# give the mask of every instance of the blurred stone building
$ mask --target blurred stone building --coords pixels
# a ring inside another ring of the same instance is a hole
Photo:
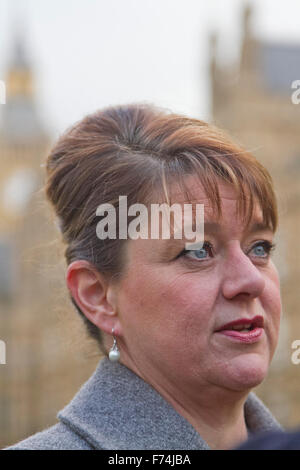
[[[0,340],[6,343],[6,364],[0,364],[0,448],[15,442],[56,422],[56,414],[72,397],[84,381],[89,377],[98,359],[97,355],[89,357],[94,349],[82,349],[81,323],[69,305],[67,294],[64,288],[64,275],[63,254],[59,248],[59,235],[56,230],[43,194],[44,165],[46,154],[50,147],[50,138],[39,117],[35,96],[34,72],[25,48],[23,36],[16,35],[4,78],[6,86],[6,103],[0,105],[0,316]],[[69,335],[70,329],[74,331]]]
[[[300,245],[297,234],[300,233],[300,105],[292,104],[292,82],[300,79],[300,44],[269,43],[261,40],[253,35],[251,28],[251,10],[248,6],[244,11],[243,24],[243,38],[239,63],[221,65],[218,56],[219,45],[217,36],[211,36],[211,48],[210,65],[212,100],[212,114],[215,124],[226,129],[242,144],[248,149],[265,165],[272,175],[279,201],[280,217],[277,239],[277,251],[274,255],[274,261],[280,273],[283,307],[282,329],[279,346],[268,378],[256,391],[270,407],[279,420],[286,425],[300,425],[300,365],[292,364],[291,357],[293,350],[291,345],[294,340],[300,339],[300,298],[298,290],[300,283]]]

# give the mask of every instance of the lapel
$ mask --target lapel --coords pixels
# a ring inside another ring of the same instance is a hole
[[[60,411],[57,416],[59,420],[69,427],[89,443],[94,449],[121,450],[155,449],[168,450],[200,450],[209,449],[207,444],[187,420],[183,417],[153,388],[125,366],[119,363],[112,363],[105,357],[98,365],[94,373],[65,408]],[[276,429],[281,427],[267,409],[254,394],[250,393],[245,405],[245,418],[250,432],[255,432],[259,430]]]

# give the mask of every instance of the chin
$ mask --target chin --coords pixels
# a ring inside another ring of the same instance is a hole
[[[240,356],[231,360],[229,365],[223,370],[223,378],[226,385],[224,386],[237,391],[241,391],[253,388],[263,382],[268,372],[269,363],[265,357],[263,357],[259,354],[248,354],[246,355]],[[226,377],[224,377],[224,371],[226,372]]]

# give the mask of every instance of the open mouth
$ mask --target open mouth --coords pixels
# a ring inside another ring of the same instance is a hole
[[[227,329],[241,332],[248,332],[254,329],[255,328],[254,324],[248,324],[250,325],[246,325],[242,326],[240,325],[229,328]]]
[[[264,320],[262,316],[257,316],[252,319],[241,319],[233,321],[224,325],[215,332],[231,331],[235,331],[241,333],[248,333],[258,328],[263,328],[264,326]]]

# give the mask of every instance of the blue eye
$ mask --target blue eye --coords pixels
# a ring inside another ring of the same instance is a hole
[[[199,250],[194,250],[193,252],[197,258],[205,258],[207,253],[207,251],[203,248]]]
[[[201,249],[193,250],[188,250],[184,249],[178,256],[179,257],[184,255],[190,257],[188,258],[197,259],[206,259],[208,258],[207,254],[212,256],[212,245],[208,242],[204,242],[202,247]]]
[[[207,248],[203,247],[201,249],[195,250],[189,250],[190,252],[194,254],[196,258],[201,259],[206,258],[207,256],[208,252]]]
[[[202,248],[197,250],[188,250],[184,249],[176,258],[176,259],[182,256],[192,259],[197,260],[195,259],[202,260],[206,260],[213,256],[212,250],[212,246],[210,242],[204,242]],[[265,241],[257,242],[251,249],[248,254],[253,251],[255,257],[264,259],[268,259],[271,251],[275,248],[275,244],[273,244],[266,240]]]
[[[263,242],[258,242],[253,248],[253,249],[255,256],[261,257],[263,258],[267,258],[272,250],[275,248],[275,245],[271,243],[268,241],[261,241]]]

